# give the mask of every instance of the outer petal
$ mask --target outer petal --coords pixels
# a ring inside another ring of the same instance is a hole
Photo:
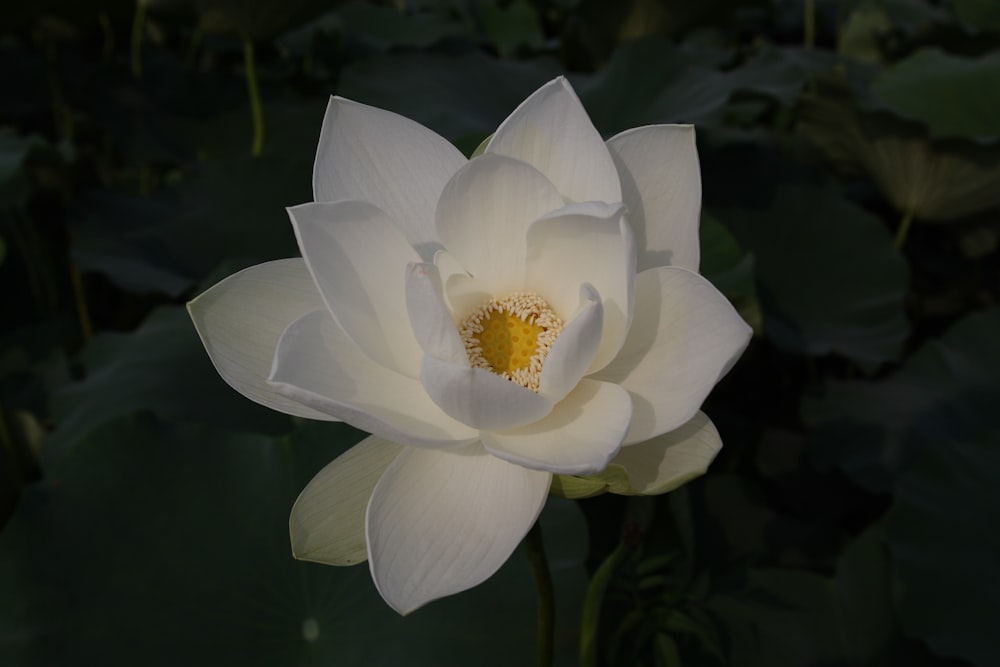
[[[374,487],[388,466],[402,450],[402,446],[375,436],[369,436],[324,467],[301,492],[291,511],[289,523],[292,552],[297,559],[335,565],[352,565],[367,560],[365,534],[365,512]]]
[[[579,311],[570,323],[566,325],[552,346],[544,362],[539,383],[539,392],[553,401],[559,401],[574,388],[586,372],[598,350],[601,340],[603,312],[600,296],[590,284],[584,284],[580,289],[580,304]]]
[[[659,125],[631,129],[613,137],[607,144],[620,175],[623,198],[629,210],[629,220],[637,237],[639,271],[658,266],[678,266],[697,271],[699,264],[699,226],[702,186],[693,125]]]
[[[490,452],[499,457],[520,465],[561,474],[592,474],[604,469],[618,450],[628,430],[632,412],[631,399],[625,390],[615,385],[591,380],[583,380],[542,420],[518,429],[483,434],[483,443]]]
[[[401,315],[406,309],[405,284],[406,267],[410,262],[419,261],[419,256],[384,212],[367,202],[341,201],[332,203],[310,203],[288,209],[302,254],[329,309],[340,326],[362,350],[378,363],[414,378],[418,376],[421,350],[411,330]]]
[[[477,432],[444,414],[427,395],[420,382],[392,371],[370,360],[337,325],[327,311],[321,310],[305,315],[288,327],[279,342],[270,381],[278,392],[322,412],[336,416],[353,426],[398,443],[426,447],[449,447],[476,441]]]
[[[436,211],[437,228],[440,239],[465,268],[497,296],[523,288],[526,247],[525,236],[530,223],[563,205],[563,201],[553,185],[533,167],[518,160],[496,155],[484,155],[470,162],[456,174],[444,189]]]
[[[283,413],[314,419],[337,421],[333,416],[320,412],[279,394],[267,381],[276,347],[281,334],[289,324],[304,314],[323,307],[323,303],[302,258],[275,261],[251,267],[226,278],[190,302],[188,309],[200,337],[217,371],[228,384],[249,399]]]
[[[715,427],[704,413],[698,412],[691,420],[679,428],[650,440],[622,448],[610,463],[624,467],[629,484],[628,494],[649,495],[665,493],[675,489],[692,479],[705,473],[708,467],[722,447],[721,439]]]
[[[467,160],[447,141],[428,129],[400,115],[333,96],[328,105],[317,149],[313,178],[314,199],[318,202],[341,200],[358,200],[370,202],[389,214],[390,218],[400,225],[408,241],[422,252],[424,259],[431,259],[437,239],[434,229],[434,209],[445,183]]]
[[[421,377],[424,387],[431,398],[446,414],[473,428],[487,431],[514,428],[536,421],[549,413],[554,403],[549,399],[487,370],[446,362],[427,355],[423,358]]]
[[[579,286],[584,283],[592,283],[603,299],[604,316],[600,347],[590,366],[590,373],[603,368],[617,354],[625,339],[631,317],[632,297],[635,273],[635,250],[632,232],[623,217],[623,207],[590,202],[564,208],[533,224],[528,233],[528,270],[527,287],[545,298],[556,311],[565,317],[576,309],[579,297]]]
[[[558,77],[540,88],[521,104],[498,128],[486,150],[487,154],[493,153],[517,158],[535,166],[553,182],[563,196],[572,201],[578,202],[594,200],[614,203],[622,201],[618,173],[604,143],[572,88],[564,77]]]
[[[412,264],[408,267],[406,281],[406,305],[412,329],[424,352],[439,359],[462,365],[469,365],[468,357],[454,321],[443,300],[441,282],[437,268],[430,263]]]
[[[593,378],[620,384],[632,394],[634,411],[632,425],[625,443],[639,442],[678,428],[693,417],[712,388],[737,360],[749,341],[752,331],[723,296],[702,276],[678,267],[659,267],[643,272],[637,276],[635,314],[625,345],[613,362],[597,374]]]
[[[435,599],[469,589],[491,576],[508,558],[537,518],[545,502],[551,477],[548,473],[526,469],[485,454],[479,446],[456,453],[406,449],[389,467],[376,486],[368,507],[366,522],[370,569],[377,588],[387,603],[400,613],[406,614]]]

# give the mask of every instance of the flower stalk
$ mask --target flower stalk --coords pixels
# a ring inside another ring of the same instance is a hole
[[[262,155],[265,129],[255,64],[254,45],[250,38],[244,37],[244,55],[248,94],[250,102],[253,130],[251,154],[254,158]]]
[[[537,643],[538,657],[537,663],[539,667],[548,667],[552,665],[553,657],[554,625],[555,610],[553,585],[544,546],[540,524],[536,521],[526,536],[523,543],[530,563],[537,593],[538,609]]]
[[[141,1],[136,3],[136,10],[131,28],[130,43],[131,72],[136,79],[141,78],[142,72],[141,47],[143,30],[145,24],[146,6],[145,2]]]
[[[815,0],[804,0],[804,6],[803,27],[804,35],[803,40],[804,48],[811,49],[815,46],[816,20]]]
[[[69,271],[81,333],[84,341],[89,341],[93,335],[93,329],[86,299],[86,294],[81,275],[76,266],[71,264]]]
[[[913,210],[907,210],[904,214],[899,226],[895,239],[894,244],[897,250],[902,250],[915,217]]]
[[[623,540],[596,570],[588,586],[585,596],[581,621],[581,627],[579,663],[582,667],[594,667],[598,665],[597,637],[599,626],[600,612],[606,590],[612,576],[628,552],[627,542]]]

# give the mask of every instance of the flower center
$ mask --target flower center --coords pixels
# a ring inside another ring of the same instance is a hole
[[[563,322],[538,294],[517,292],[500,299],[490,298],[459,324],[459,332],[472,366],[486,369],[536,392],[539,390],[539,381],[543,362],[563,327]]]

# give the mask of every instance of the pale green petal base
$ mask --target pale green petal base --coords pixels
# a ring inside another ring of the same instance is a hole
[[[657,495],[669,492],[704,474],[722,446],[721,439],[713,424],[704,413],[699,412],[695,417],[678,429],[644,442],[622,448],[609,465],[600,474],[588,476],[554,475],[549,493],[567,499],[582,499],[610,492],[619,495]]]
[[[289,530],[293,554],[296,559],[341,566],[357,564],[367,559],[365,535],[365,512],[374,487],[388,466],[404,448],[402,446],[376,436],[369,436],[324,467],[301,492],[292,509],[289,521]]]

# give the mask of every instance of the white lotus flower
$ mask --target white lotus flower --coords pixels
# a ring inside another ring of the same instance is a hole
[[[405,614],[436,598],[465,590],[487,579],[503,564],[539,516],[555,474],[588,476],[616,463],[628,479],[615,490],[631,493],[661,493],[704,471],[721,445],[717,432],[698,408],[715,383],[736,362],[751,332],[720,292],[697,273],[701,182],[692,126],[637,127],[603,142],[566,79],[559,78],[538,89],[503,122],[480,156],[468,160],[437,134],[403,117],[340,98],[330,100],[316,154],[314,202],[288,210],[303,257],[254,266],[220,282],[188,305],[204,344],[221,376],[244,396],[290,415],[345,422],[373,434],[325,467],[304,490],[292,510],[289,529],[296,558],[341,565],[369,560],[373,580],[388,605]]]

